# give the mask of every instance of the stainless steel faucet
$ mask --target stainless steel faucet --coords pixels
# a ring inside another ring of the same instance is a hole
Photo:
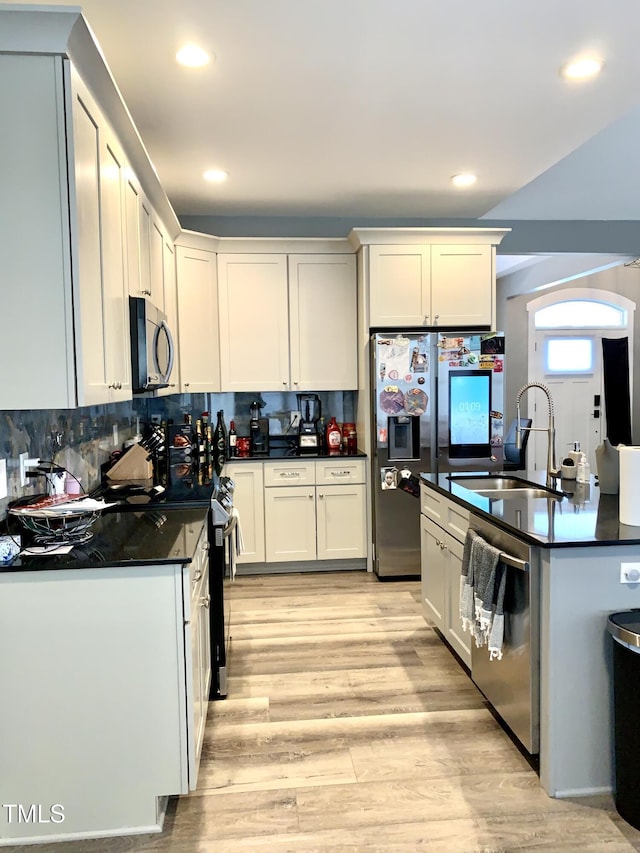
[[[553,402],[549,388],[540,382],[535,381],[525,384],[518,392],[516,402],[517,409],[516,416],[516,449],[521,448],[523,430],[534,431],[542,431],[547,432],[548,436],[547,469],[546,487],[553,487],[553,480],[558,477],[559,473],[556,460],[554,411]],[[549,419],[547,428],[537,427],[522,427],[520,421],[520,400],[525,391],[532,388],[539,388],[545,393],[548,403],[548,413]]]

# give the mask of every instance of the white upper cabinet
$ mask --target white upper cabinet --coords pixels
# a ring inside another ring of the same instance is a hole
[[[219,306],[221,391],[280,391],[289,389],[288,300],[286,255],[270,254],[218,254],[218,296]]]
[[[119,144],[90,94],[76,73],[65,74],[66,87],[71,93],[71,115],[67,117],[71,124],[73,156],[68,161],[71,211],[76,214],[71,220],[72,257],[77,259],[77,277],[73,283],[77,298],[76,310],[80,312],[76,331],[76,354],[77,404],[90,405],[131,399],[131,375],[125,245],[125,159]]]
[[[356,389],[357,385],[357,317],[355,256],[348,254],[287,255],[283,254],[234,254],[220,253],[218,257],[221,387],[222,391],[307,391]]]
[[[396,246],[371,246],[369,254],[370,308],[370,326],[382,326],[432,325],[431,310],[430,247],[398,245]]]
[[[494,320],[495,278],[492,247],[485,245],[431,245],[431,308],[433,316],[433,325],[464,325],[493,326]]]
[[[288,255],[289,282],[290,384],[293,390],[316,391],[357,389],[357,317],[356,260],[354,255]]]
[[[116,402],[132,398],[128,294],[145,290],[145,237],[135,221],[143,206],[143,189],[152,202],[151,213],[175,234],[179,226],[124,103],[79,8],[26,6],[0,12],[0,76],[11,83],[0,90],[3,129],[0,135],[0,157],[4,168],[0,198],[0,249],[6,286],[3,292],[4,333],[0,342],[0,359],[13,366],[0,391],[0,409],[63,409]],[[164,305],[164,292],[160,291],[159,308]],[[159,255],[162,275],[162,247]]]
[[[367,274],[365,283],[368,287],[369,303],[368,327],[376,328],[429,327],[489,329],[495,327],[495,248],[510,229],[470,228],[417,228],[413,229],[355,229],[350,236],[350,242],[361,250]]]
[[[220,390],[220,383],[216,255],[210,252],[177,244],[176,251],[178,334],[180,355],[180,390],[185,393],[215,392]]]

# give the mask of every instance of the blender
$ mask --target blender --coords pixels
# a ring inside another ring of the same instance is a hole
[[[252,456],[267,456],[269,453],[269,422],[268,418],[260,417],[260,411],[266,404],[261,400],[254,400],[250,405],[250,421],[249,425],[250,437],[250,452]]]
[[[320,400],[317,394],[297,394],[298,406],[301,416],[299,431],[299,435],[298,446],[300,454],[318,454],[320,447],[320,437],[318,433],[318,422],[321,416],[321,407]]]

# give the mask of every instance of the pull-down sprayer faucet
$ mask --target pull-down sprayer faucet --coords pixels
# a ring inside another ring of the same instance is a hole
[[[553,487],[553,480],[559,476],[556,460],[554,412],[553,403],[549,388],[540,382],[535,381],[525,384],[518,392],[516,402],[517,409],[516,416],[516,449],[521,448],[523,430],[547,432],[548,436],[546,486],[550,488]],[[520,423],[520,400],[525,391],[533,388],[539,388],[545,393],[548,403],[548,425],[546,428],[538,427],[522,427]]]

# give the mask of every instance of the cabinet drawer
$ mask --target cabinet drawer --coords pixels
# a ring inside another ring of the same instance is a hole
[[[304,485],[315,485],[315,464],[312,460],[308,462],[296,462],[268,463],[264,465],[264,483],[265,487],[289,486]]]
[[[315,466],[316,485],[339,485],[342,483],[364,483],[365,479],[365,472],[364,461],[346,460],[342,458],[334,461],[316,461]]]
[[[445,528],[458,542],[463,543],[465,539],[469,525],[469,511],[454,503],[449,501],[445,501]]]
[[[464,542],[469,524],[469,511],[456,503],[447,499],[434,490],[421,483],[420,488],[421,514],[433,520],[460,542]]]
[[[421,513],[427,517],[432,519],[442,526],[444,525],[444,516],[446,500],[440,494],[421,483],[420,490]]]

